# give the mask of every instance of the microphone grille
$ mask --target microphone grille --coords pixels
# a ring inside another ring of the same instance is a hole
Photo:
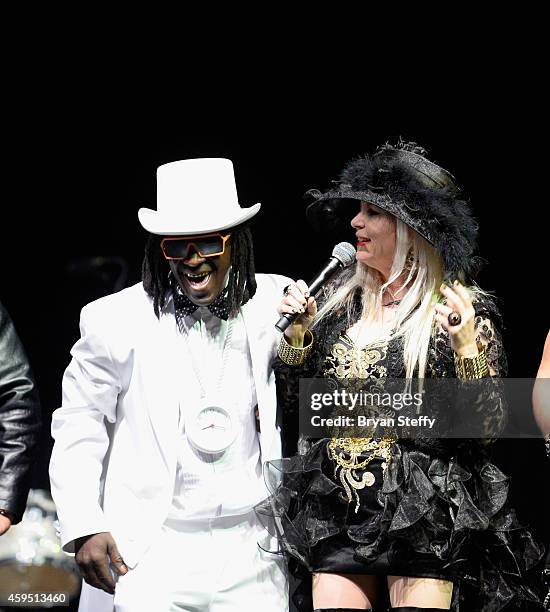
[[[341,242],[335,246],[332,252],[332,256],[340,261],[344,267],[351,265],[355,260],[356,250],[353,245],[347,242]]]

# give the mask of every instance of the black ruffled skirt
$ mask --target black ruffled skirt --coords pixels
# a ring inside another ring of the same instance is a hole
[[[256,507],[256,512],[268,529],[277,535],[282,549],[288,555],[293,573],[308,580],[311,572],[348,573],[443,578],[454,582],[453,610],[464,612],[497,612],[503,609],[538,609],[543,593],[540,579],[544,549],[519,521],[507,503],[508,479],[489,459],[479,445],[467,445],[452,455],[434,454],[428,449],[420,449],[407,441],[399,441],[392,445],[391,458],[383,472],[381,460],[375,459],[367,467],[374,476],[374,484],[357,490],[358,501],[349,502],[341,482],[335,475],[335,465],[328,453],[328,439],[313,443],[305,453],[268,464],[266,474],[272,496]],[[300,610],[308,610],[306,599],[301,593],[295,600]]]

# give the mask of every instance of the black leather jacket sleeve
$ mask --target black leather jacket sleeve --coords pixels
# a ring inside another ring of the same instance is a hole
[[[12,515],[14,524],[20,522],[25,509],[30,483],[30,471],[35,447],[39,436],[41,417],[40,403],[33,376],[27,358],[8,313],[0,302],[0,507]]]

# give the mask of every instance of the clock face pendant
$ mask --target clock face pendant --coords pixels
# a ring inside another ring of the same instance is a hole
[[[215,403],[204,399],[203,403],[199,409],[186,425],[186,433],[187,437],[193,446],[200,451],[210,454],[218,454],[224,452],[234,442],[236,435],[236,428],[229,412]]]

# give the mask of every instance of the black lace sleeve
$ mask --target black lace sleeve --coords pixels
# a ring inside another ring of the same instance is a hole
[[[507,376],[507,361],[502,341],[501,328],[502,324],[500,315],[492,299],[485,298],[474,301],[476,342],[485,352],[491,377],[477,381],[468,381],[456,400],[456,414],[469,416],[463,421],[471,423],[473,430],[479,433],[481,443],[486,444],[492,442],[504,430],[507,420],[507,410],[500,378]],[[447,331],[440,326],[436,332],[429,366],[431,375],[437,377],[456,377],[453,352]]]
[[[473,398],[473,406],[475,413],[481,417],[483,436],[482,443],[487,444],[493,442],[505,429],[508,418],[507,405],[501,379],[507,375],[507,360],[503,347],[501,334],[495,323],[484,312],[476,316],[476,340],[479,346],[483,346],[489,367],[490,377],[480,382],[480,387],[477,394]]]
[[[283,436],[283,456],[287,457],[295,454],[298,448],[299,428],[299,382],[301,378],[310,378],[314,376],[315,352],[319,349],[314,339],[314,345],[306,362],[300,366],[292,366],[285,363],[277,356],[273,364],[276,380],[277,402]]]
[[[502,322],[501,317],[493,301],[488,299],[474,301],[474,307],[476,314],[475,320],[476,340],[478,344],[483,346],[489,367],[491,376],[495,377],[506,377],[508,372],[508,368],[506,355],[503,346],[501,330],[502,328]]]
[[[285,363],[277,356],[273,364],[276,377],[277,398],[283,433],[283,456],[289,456],[297,452],[301,454],[305,453],[310,445],[309,441],[299,435],[299,384],[301,379],[323,376],[323,367],[326,355],[330,353],[329,348],[346,328],[348,323],[347,313],[342,312],[324,318],[313,327],[313,347],[305,363],[300,366],[290,366]],[[321,308],[326,296],[323,296],[317,300],[319,309]]]

